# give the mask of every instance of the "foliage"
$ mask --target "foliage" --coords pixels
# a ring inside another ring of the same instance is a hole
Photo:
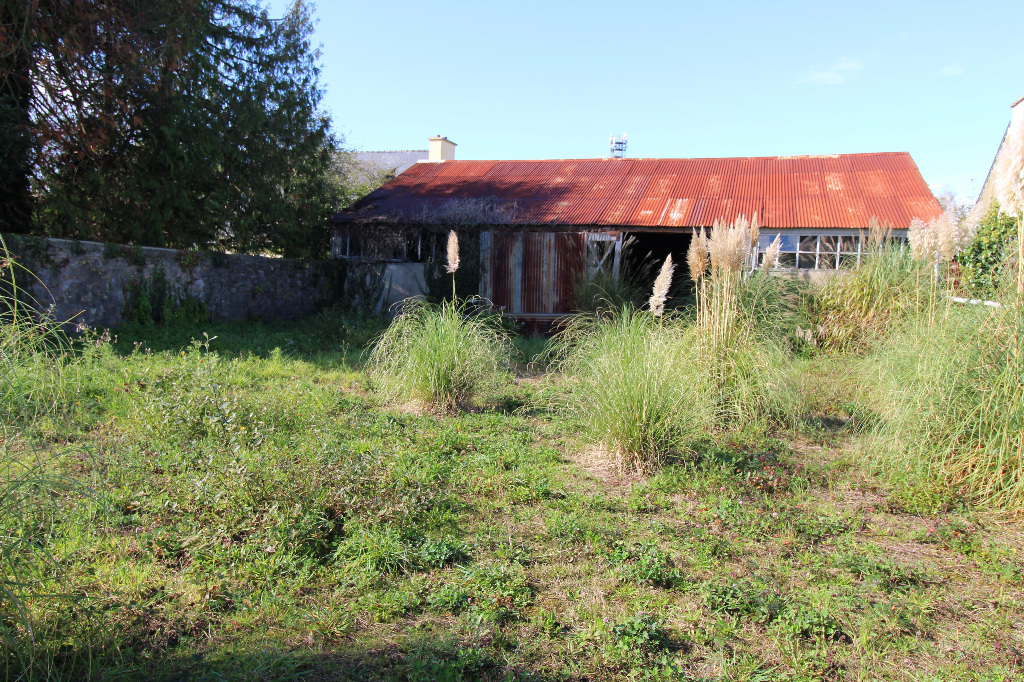
[[[810,314],[816,330],[811,338],[814,344],[832,351],[865,352],[871,344],[884,338],[901,321],[930,306],[936,295],[933,277],[928,266],[916,262],[899,244],[872,240],[872,246],[862,257],[860,266],[851,272],[831,279],[813,301]]]
[[[175,287],[168,281],[162,263],[158,261],[151,271],[148,277],[140,274],[127,282],[125,293],[125,304],[122,313],[123,318],[141,325],[155,324],[180,324],[192,326],[207,322],[210,314],[204,301],[188,294],[183,287]]]
[[[905,325],[865,365],[867,391],[884,418],[876,431],[875,457],[880,467],[904,473],[912,485],[960,494],[987,507],[1010,509],[1024,509],[1024,398],[1020,382],[1024,372],[1024,315],[1018,302],[1001,309],[978,306],[950,307]]]
[[[367,373],[386,402],[415,401],[435,412],[446,414],[468,406],[470,399],[482,389],[496,385],[502,381],[511,362],[512,347],[498,317],[471,309],[468,305],[446,301],[436,304],[411,299],[405,303],[392,323],[380,336],[368,358]]]
[[[615,455],[622,466],[629,469],[648,470],[656,468],[669,453],[682,452],[685,440],[700,426],[702,398],[691,376],[690,358],[678,324],[661,325],[647,312],[628,307],[600,316],[577,316],[557,336],[550,352],[554,367],[572,378],[562,403],[582,420],[589,435]]]
[[[51,236],[173,247],[213,246],[240,252],[273,252],[291,256],[323,254],[328,246],[324,220],[341,206],[345,194],[331,168],[338,143],[321,111],[318,56],[310,44],[313,23],[310,8],[298,0],[278,22],[252,0],[160,0],[148,3],[61,3],[37,0],[13,5],[4,17],[5,36],[0,56],[18,68],[5,71],[4,90],[31,93],[11,99],[23,113],[35,152],[26,170],[38,201],[31,230]]]
[[[993,204],[980,221],[974,238],[956,258],[961,270],[964,285],[973,293],[980,296],[991,297],[1001,285],[1006,264],[1008,257],[1016,250],[1011,247],[1017,237],[1017,219],[1002,212],[997,204]]]

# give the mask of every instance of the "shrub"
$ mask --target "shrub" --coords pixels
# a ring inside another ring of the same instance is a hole
[[[436,304],[409,300],[389,327],[380,335],[369,357],[367,374],[386,402],[393,403],[408,400],[419,402],[432,411],[443,414],[452,413],[465,406],[474,394],[487,387],[493,387],[503,380],[511,363],[512,346],[499,324],[500,318],[476,311],[467,305],[446,301]]]
[[[961,269],[963,282],[972,293],[982,296],[992,296],[1000,286],[1008,255],[1013,251],[1009,247],[1018,235],[1017,219],[1005,213],[1001,213],[997,204],[993,204],[978,224],[978,229],[973,239],[957,257]]]

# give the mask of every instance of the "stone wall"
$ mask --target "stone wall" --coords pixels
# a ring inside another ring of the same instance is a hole
[[[154,273],[162,272],[168,288],[179,296],[202,301],[213,320],[260,319],[292,319],[314,313],[337,299],[340,293],[340,265],[336,263],[144,247],[129,247],[100,243],[4,235],[9,253],[39,278],[35,280],[18,271],[18,285],[44,306],[54,305],[53,318],[59,321],[72,320],[95,326],[116,326],[126,321],[131,289],[140,282],[152,281]]]

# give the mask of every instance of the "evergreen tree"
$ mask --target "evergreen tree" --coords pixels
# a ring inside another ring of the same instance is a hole
[[[314,23],[308,6],[297,0],[282,20],[272,20],[258,4],[245,0],[25,0],[26,27],[19,44],[13,21],[3,20],[4,90],[12,91],[14,54],[28,55],[27,78],[35,97],[14,107],[30,134],[23,158],[30,158],[27,175],[35,198],[33,223],[18,230],[54,236],[170,247],[212,247],[244,252],[272,252],[297,256],[323,255],[327,244],[326,218],[339,207],[343,193],[331,162],[339,143],[330,131],[330,119],[320,111],[318,53],[309,45]],[[5,119],[0,149],[8,138],[26,142]],[[25,182],[6,181],[4,202]],[[17,164],[6,161],[3,169],[16,178]]]

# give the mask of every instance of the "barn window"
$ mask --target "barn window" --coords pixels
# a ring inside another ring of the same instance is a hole
[[[851,236],[806,234],[797,235],[784,233],[780,238],[781,246],[778,264],[781,268],[816,269],[851,269],[857,267],[862,251],[861,236]],[[762,233],[759,238],[759,264],[763,262],[764,254],[777,235]]]

